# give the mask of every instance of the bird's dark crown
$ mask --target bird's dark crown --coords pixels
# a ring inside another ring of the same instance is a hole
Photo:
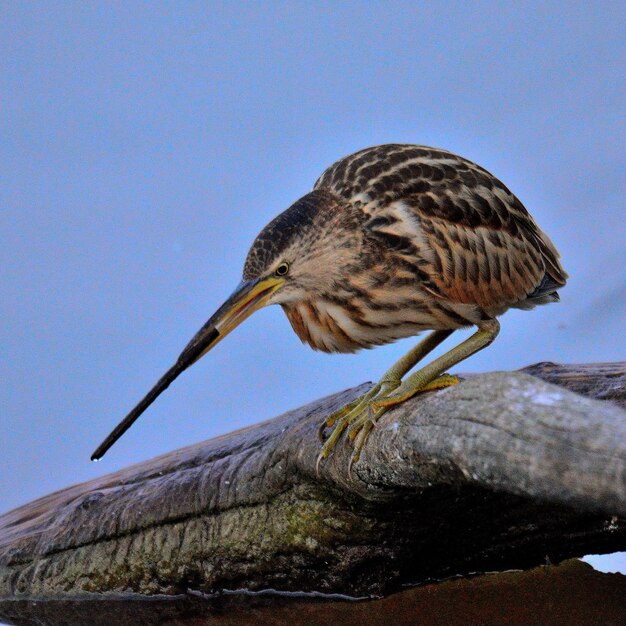
[[[336,206],[337,202],[333,194],[326,190],[315,190],[305,195],[276,217],[262,229],[250,248],[244,265],[243,276],[246,280],[259,277],[266,272],[273,263],[280,259],[282,254],[297,240],[304,238],[309,234],[318,232],[313,226],[324,220],[324,214]]]

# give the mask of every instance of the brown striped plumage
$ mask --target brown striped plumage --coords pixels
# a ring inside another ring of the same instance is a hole
[[[315,188],[274,219],[257,237],[246,258],[242,283],[194,337],[171,368],[105,440],[91,458],[100,458],[172,381],[254,311],[267,304],[281,304],[297,335],[315,349],[331,352],[349,352],[386,343],[430,329],[434,331],[394,365],[366,395],[325,422],[335,428],[325,442],[318,461],[327,456],[345,429],[354,440],[356,460],[375,421],[391,406],[402,402],[417,392],[455,383],[444,371],[491,343],[500,329],[496,318],[511,307],[526,308],[558,300],[556,290],[564,285],[567,277],[561,266],[556,249],[515,196],[500,181],[478,165],[446,151],[422,146],[391,144],[366,149],[337,161],[315,182]],[[457,328],[476,325],[476,334],[406,378],[410,369]]]
[[[314,348],[325,351],[348,352],[390,342],[429,329],[456,329],[496,317],[511,307],[524,308],[558,300],[557,289],[565,284],[566,275],[560,265],[556,249],[515,196],[499,180],[478,165],[446,151],[421,146],[389,144],[366,149],[341,159],[326,170],[315,184],[314,189],[268,225],[254,242],[245,265],[244,278],[259,276],[282,258],[291,264],[291,281],[275,294],[272,301],[282,305],[297,335]]]

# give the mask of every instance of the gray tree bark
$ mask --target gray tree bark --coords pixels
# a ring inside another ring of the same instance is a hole
[[[254,426],[171,453],[48,496],[0,516],[0,618],[18,623],[80,623],[67,617],[98,603],[91,622],[141,624],[144,608],[150,614],[159,603],[177,607],[197,603],[198,597],[224,603],[234,589],[263,594],[267,590],[367,596],[396,590],[402,585],[460,573],[528,567],[573,556],[626,550],[626,363],[565,366],[545,363],[517,372],[468,376],[460,385],[414,398],[386,414],[371,434],[360,460],[347,475],[350,448],[340,444],[316,475],[315,462],[320,446],[317,429],[326,416],[367,389],[367,384],[326,398]],[[139,597],[152,597],[153,603],[129,612],[131,622],[120,616]],[[40,622],[54,606],[57,618]]]

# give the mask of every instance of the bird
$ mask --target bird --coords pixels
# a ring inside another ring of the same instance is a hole
[[[510,308],[527,309],[559,300],[558,290],[564,286],[568,277],[561,264],[559,252],[519,200],[499,179],[477,164],[447,150],[412,144],[384,144],[360,150],[335,162],[322,173],[311,190],[266,225],[252,243],[244,263],[242,281],[186,346],[174,364],[93,453],[92,460],[99,459],[172,382],[259,308],[275,303],[281,306],[299,339],[316,350],[333,353],[350,353],[430,331],[417,345],[390,367],[365,394],[329,416],[320,424],[321,444],[316,467],[328,457],[345,431],[352,446],[350,465],[358,460],[369,434],[384,413],[420,392],[448,387],[460,381],[446,371],[493,342],[501,328],[498,318]],[[411,374],[413,368],[457,329],[475,327],[471,336]]]

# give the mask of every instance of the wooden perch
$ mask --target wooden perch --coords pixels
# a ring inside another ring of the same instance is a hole
[[[385,415],[370,437],[360,460],[348,476],[349,447],[340,445],[316,475],[315,462],[320,446],[317,429],[326,416],[368,388],[364,385],[315,402],[271,420],[151,460],[44,497],[0,517],[0,618],[35,624],[49,601],[65,611],[100,604],[88,623],[111,623],[110,607],[117,606],[116,624],[140,624],[139,613],[131,610],[127,622],[120,612],[138,594],[150,595],[157,604],[141,606],[150,613],[159,602],[184,604],[208,598],[224,603],[224,590],[321,592],[357,596],[387,593],[403,584],[475,571],[527,568],[550,560],[626,549],[626,363],[566,366],[544,363],[516,372],[469,376],[458,386],[414,398]]]

